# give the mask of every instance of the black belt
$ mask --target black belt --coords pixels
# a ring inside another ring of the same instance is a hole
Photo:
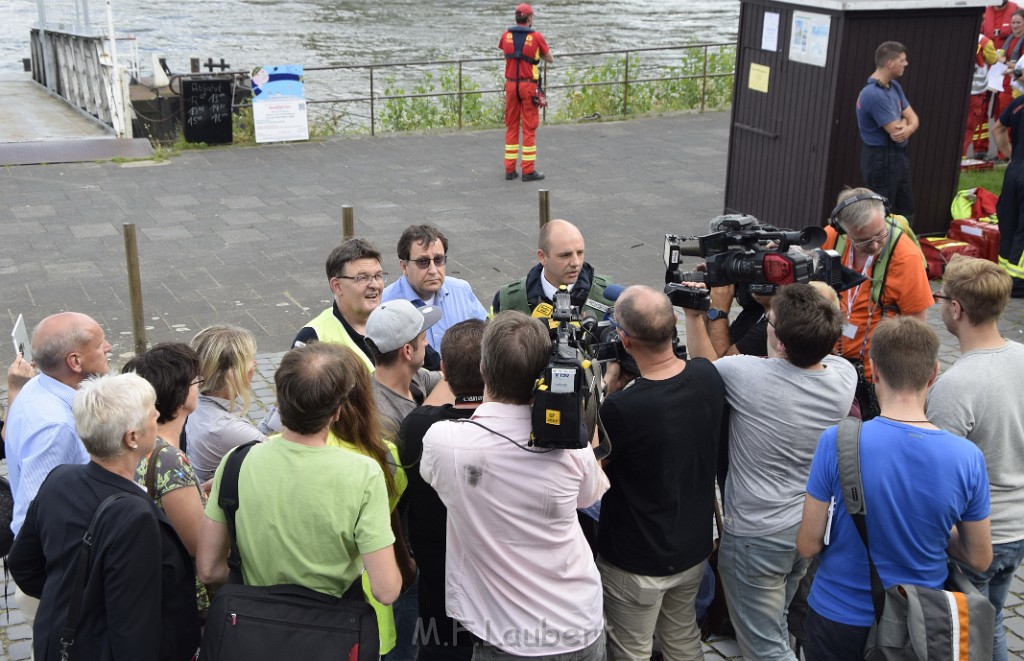
[[[530,80],[524,79],[520,79],[510,78],[506,77],[506,81],[511,82],[528,82],[536,84],[540,83],[539,82],[539,78],[538,80],[528,79]]]

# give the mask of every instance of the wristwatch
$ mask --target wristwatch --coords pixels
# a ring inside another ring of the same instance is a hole
[[[728,320],[728,311],[724,311],[719,309],[712,308],[707,311],[707,318],[712,321],[719,319],[723,319]]]

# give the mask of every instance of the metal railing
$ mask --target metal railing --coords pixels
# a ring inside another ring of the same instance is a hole
[[[375,134],[381,125],[381,115],[388,110],[388,103],[432,99],[454,99],[454,108],[448,109],[456,128],[463,129],[466,98],[503,94],[503,57],[495,57],[330,66],[304,67],[307,89],[307,101],[311,109],[345,107],[343,114],[369,124],[370,133]],[[688,81],[699,81],[699,99],[688,108],[703,112],[708,106],[709,83],[735,75],[735,43],[702,44],[569,53],[557,53],[557,66],[542,68],[546,91],[555,104],[575,92],[604,87],[616,89],[613,110],[622,115],[644,110],[634,101],[638,85],[648,95],[653,86]],[[356,96],[341,97],[320,92],[326,87],[363,88],[365,92]],[[436,89],[433,84],[436,71],[442,72],[437,81],[445,78],[442,89]],[[565,61],[582,63],[565,66]],[[729,66],[721,71],[723,61]],[[413,92],[404,91],[410,85]]]

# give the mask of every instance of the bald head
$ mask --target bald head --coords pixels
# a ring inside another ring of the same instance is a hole
[[[541,228],[538,244],[538,260],[543,266],[546,279],[555,286],[574,284],[578,278],[584,262],[584,239],[578,228],[566,220],[557,219],[550,221]]]
[[[44,318],[35,328],[32,338],[32,350],[36,367],[44,374],[73,387],[90,376],[106,374],[109,370],[107,358],[111,345],[107,342],[103,331],[97,322],[87,315],[74,312],[63,312]]]
[[[633,342],[653,348],[661,348],[672,341],[676,323],[676,317],[668,297],[662,292],[647,286],[635,285],[627,288],[619,297],[614,308],[614,316],[617,323],[622,326],[628,336]]]

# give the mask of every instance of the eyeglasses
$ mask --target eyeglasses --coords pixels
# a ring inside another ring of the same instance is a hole
[[[407,263],[414,263],[419,269],[424,270],[428,269],[432,261],[432,263],[438,268],[443,267],[447,261],[447,255],[442,255],[431,258],[429,257],[423,257],[413,260],[406,260]]]
[[[205,381],[205,377],[201,376],[196,376],[194,380],[192,381],[191,381],[190,385],[202,385]]]
[[[609,318],[609,321],[612,326],[623,333],[625,336],[630,337],[630,333],[613,318]]]
[[[955,298],[939,293],[934,293],[932,294],[935,299],[944,300],[951,302],[955,301]]]
[[[887,226],[881,233],[870,238],[858,241],[854,241],[852,245],[856,248],[863,249],[875,243],[883,243],[889,236],[889,230]]]
[[[336,276],[337,278],[351,280],[358,286],[365,286],[371,281],[375,281],[380,284],[386,283],[388,279],[388,273],[384,272],[381,272],[373,275],[361,274],[354,276]]]

